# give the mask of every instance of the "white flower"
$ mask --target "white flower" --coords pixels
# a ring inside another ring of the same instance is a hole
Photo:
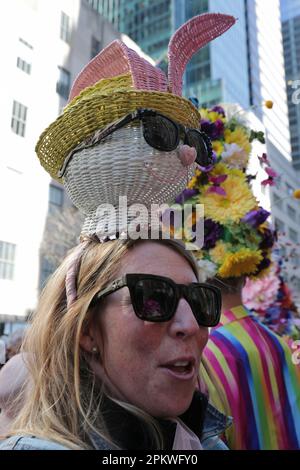
[[[218,268],[217,268],[216,264],[208,260],[204,259],[199,259],[201,260],[196,260],[199,268],[201,274],[202,272],[204,279],[201,281],[204,282],[208,279],[214,277],[216,273]]]
[[[224,149],[225,149],[222,153],[222,158],[225,159],[230,157],[236,153],[239,153],[244,150],[235,143],[227,144],[226,142],[224,145]]]
[[[229,168],[236,168],[242,170],[247,166],[248,160],[248,156],[244,149],[235,143],[227,144],[226,142],[224,145],[224,150],[221,155],[224,161]]]

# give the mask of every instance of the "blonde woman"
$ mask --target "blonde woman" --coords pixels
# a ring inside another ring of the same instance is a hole
[[[103,244],[90,240],[81,244],[63,263],[53,275],[43,293],[25,344],[32,385],[31,393],[26,395],[24,404],[10,435],[1,445],[0,449],[99,449],[163,450],[180,449],[227,449],[218,436],[229,425],[229,420],[207,403],[207,399],[198,389],[198,372],[201,354],[208,338],[208,327],[218,323],[220,314],[220,294],[217,288],[199,282],[197,267],[192,257],[178,241],[109,241]]]

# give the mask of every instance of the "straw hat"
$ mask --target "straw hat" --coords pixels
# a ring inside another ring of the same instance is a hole
[[[110,204],[118,210],[119,196],[127,195],[128,205],[135,203],[144,203],[147,207],[153,203],[161,204],[170,201],[183,190],[195,169],[196,163],[183,164],[176,150],[169,152],[163,152],[153,148],[145,142],[140,121],[134,121],[93,145],[88,145],[99,131],[137,109],[152,109],[187,127],[199,128],[200,114],[190,101],[181,96],[183,74],[187,63],[195,52],[212,40],[225,32],[235,23],[235,19],[229,15],[207,13],[194,18],[183,25],[172,37],[169,44],[169,62],[168,79],[161,70],[153,66],[119,40],[114,41],[96,56],[80,73],[73,83],[68,104],[63,113],[42,133],[36,146],[36,152],[42,165],[51,176],[65,185],[72,202],[87,215],[83,230],[84,234],[110,235],[110,221],[99,221],[98,208],[100,204]]]

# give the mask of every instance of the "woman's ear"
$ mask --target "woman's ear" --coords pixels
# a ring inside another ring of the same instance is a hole
[[[80,337],[79,343],[82,349],[86,352],[91,353],[95,352],[95,349],[93,348],[97,348],[96,343],[94,339],[91,335],[86,333],[82,333]]]
[[[81,347],[85,352],[92,353],[98,352],[98,347],[96,337],[96,331],[95,327],[94,322],[90,321],[83,329],[81,333],[79,343]]]

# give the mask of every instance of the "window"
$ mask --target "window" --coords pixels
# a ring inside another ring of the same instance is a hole
[[[49,277],[52,275],[56,268],[53,263],[51,263],[48,259],[43,257],[41,263],[40,279],[39,286],[40,284],[40,289],[41,291],[44,287]]]
[[[279,249],[279,253],[281,257],[286,257],[287,253],[286,247],[282,245],[281,245]]]
[[[300,258],[296,251],[297,250],[292,250],[290,254],[291,261],[293,266],[295,266],[297,269],[300,265]]]
[[[0,279],[6,279],[11,280],[13,279],[15,258],[16,245],[13,244],[0,241]]]
[[[27,112],[27,107],[16,101],[13,101],[13,110],[12,114],[11,127],[13,131],[14,132],[18,135],[22,136],[23,138],[25,135],[25,131]]]
[[[292,207],[289,205],[287,206],[288,216],[294,221],[296,221],[296,210]]]
[[[71,37],[71,22],[70,17],[63,12],[61,12],[61,19],[60,34],[60,38],[67,43],[70,43]]]
[[[53,213],[59,209],[63,206],[64,193],[63,189],[51,184],[49,188],[49,213]]]
[[[292,195],[294,191],[294,189],[290,184],[286,183],[286,188],[288,195]]]
[[[17,59],[17,67],[26,73],[29,74],[31,73],[31,64],[28,63],[19,57]]]
[[[292,241],[296,243],[297,243],[298,239],[298,235],[296,231],[290,228],[289,229],[289,237],[291,240]]]
[[[65,69],[61,67],[57,67],[59,68],[59,79],[56,85],[56,90],[58,94],[62,97],[67,100],[69,95],[70,90],[71,80],[70,72]]]
[[[98,39],[93,36],[92,35],[91,42],[91,59],[93,58],[100,52],[101,48],[101,43]]]
[[[21,38],[19,38],[19,41],[27,47],[32,50],[33,48],[33,46],[28,43],[28,42]]]
[[[295,288],[295,290],[300,291],[300,280],[299,278],[295,276],[293,279],[290,280],[292,281]]]
[[[297,117],[292,116],[294,117],[290,118],[290,126],[293,127],[297,126],[298,122],[298,121]]]
[[[273,193],[273,205],[275,205],[280,209],[282,209],[282,198],[280,198],[277,194]]]
[[[291,143],[293,144],[297,144],[299,139],[297,135],[295,137],[294,135],[291,139]]]
[[[280,219],[276,218],[275,219],[275,227],[278,232],[284,233],[284,228],[285,230],[284,224]]]

